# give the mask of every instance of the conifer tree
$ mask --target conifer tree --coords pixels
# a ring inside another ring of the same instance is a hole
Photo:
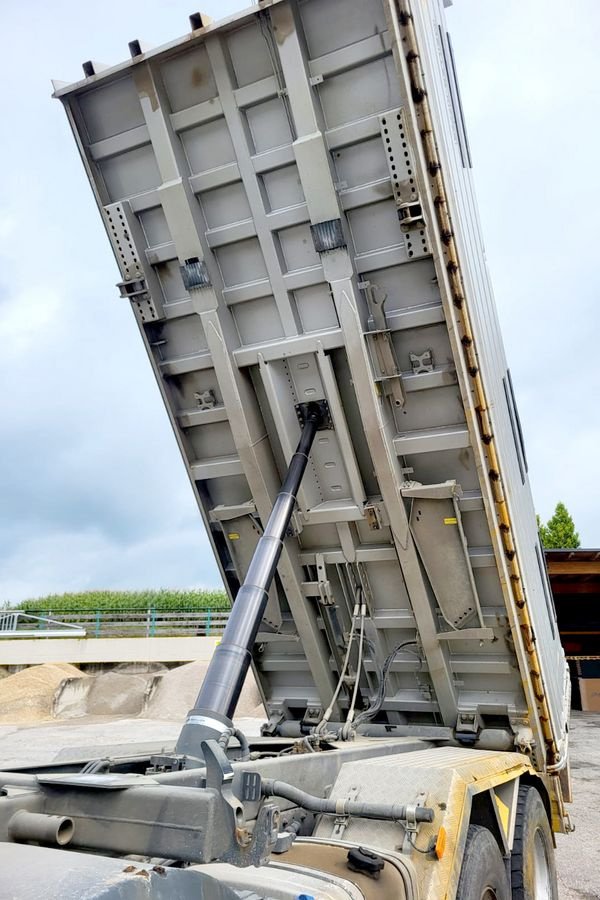
[[[576,532],[574,522],[565,505],[559,500],[552,516],[545,525],[541,521],[539,516],[537,516],[538,529],[541,543],[545,549],[576,549],[580,547],[580,535]]]
[[[542,521],[539,515],[540,514],[536,514],[536,519],[540,542],[544,548],[549,548],[549,541],[548,528]]]

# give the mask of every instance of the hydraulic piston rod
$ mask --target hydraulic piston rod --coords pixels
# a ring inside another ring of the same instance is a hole
[[[200,741],[212,738],[232,727],[231,722],[252,658],[252,649],[267,606],[268,592],[275,574],[283,546],[283,542],[295,506],[297,493],[308,462],[309,453],[316,434],[326,415],[324,403],[309,403],[304,410],[304,422],[301,437],[270,515],[251,561],[246,577],[237,594],[224,634],[212,657],[194,708],[189,714],[180,736],[176,750],[196,758],[200,758]]]

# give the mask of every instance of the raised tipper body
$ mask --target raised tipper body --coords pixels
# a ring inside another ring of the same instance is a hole
[[[548,820],[556,831],[567,828],[569,682],[536,526],[520,424],[486,268],[473,193],[470,154],[442,0],[266,0],[216,25],[193,15],[189,35],[153,50],[131,42],[131,60],[110,69],[86,62],[84,80],[55,90],[64,105],[120,270],[120,294],[132,308],[226,586],[236,602],[228,635],[176,746],[132,775],[111,769],[117,791],[88,786],[99,775],[46,775],[29,807],[58,815],[68,798],[75,815],[72,847],[202,863],[188,871],[214,876],[224,889],[266,897],[331,896],[468,897],[476,860],[487,859],[495,897],[517,896],[524,869],[515,845],[542,833],[537,879],[554,878]],[[261,739],[248,747],[231,722],[241,672],[250,656],[268,715]],[[267,524],[295,449],[317,407],[306,471],[282,517]],[[158,816],[152,829],[123,824],[117,794],[130,797],[132,822]],[[117,823],[111,840],[94,819],[101,815]],[[178,840],[193,818],[203,836]],[[159,792],[173,797],[159,810]]]

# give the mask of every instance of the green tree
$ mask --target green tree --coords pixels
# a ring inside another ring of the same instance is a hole
[[[536,519],[537,525],[540,541],[543,547],[548,549],[549,536],[547,527],[542,521],[539,515],[540,514],[536,514]]]
[[[580,547],[580,540],[579,535],[576,531],[574,522],[565,505],[559,500],[552,516],[545,525],[541,521],[539,516],[537,516],[538,529],[541,543],[545,549],[576,549]]]

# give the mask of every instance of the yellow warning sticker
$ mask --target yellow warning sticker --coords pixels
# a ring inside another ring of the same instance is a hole
[[[457,518],[455,517],[446,517],[448,518],[444,518],[444,524],[447,525],[456,525],[457,523]]]
[[[233,533],[228,533],[228,538],[231,540],[236,540],[240,539],[240,537],[239,533],[231,532]]]

